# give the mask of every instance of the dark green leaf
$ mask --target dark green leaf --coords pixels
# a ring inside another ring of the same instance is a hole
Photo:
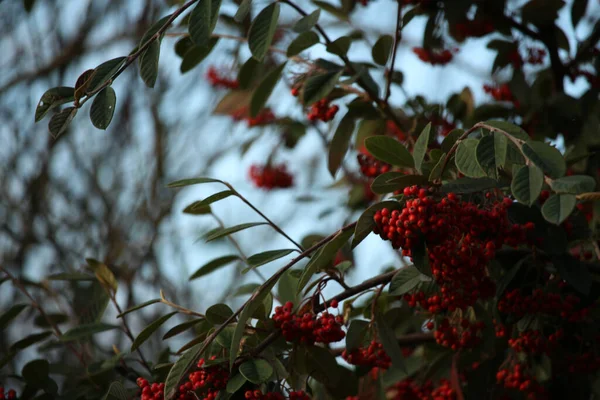
[[[477,162],[476,153],[476,148],[479,141],[475,139],[464,139],[458,146],[455,158],[455,163],[459,171],[468,177],[477,178],[485,177],[486,175]]]
[[[350,352],[355,349],[363,345],[369,326],[369,322],[364,320],[352,320],[348,329],[345,342],[347,351]]]
[[[49,122],[48,126],[50,133],[55,139],[63,133],[64,133],[73,119],[77,113],[78,109],[74,107],[68,107],[53,115]]]
[[[283,63],[268,73],[258,86],[253,93],[250,105],[250,116],[255,117],[263,108],[278,82],[285,67],[286,63]]]
[[[372,57],[375,62],[380,65],[385,66],[388,60],[389,60],[392,49],[394,42],[394,38],[390,35],[381,35],[372,48]]]
[[[150,28],[144,33],[141,39],[138,47],[141,47],[147,42],[155,35],[157,34],[159,30],[163,29],[171,17],[173,15],[171,14],[165,16],[156,22],[152,24]],[[164,33],[159,36],[155,39],[161,40]]]
[[[74,101],[74,88],[70,87],[56,87],[48,90],[43,94],[36,108],[35,115],[35,122],[40,121],[49,111],[58,106],[69,102]]]
[[[85,273],[79,272],[73,272],[71,273],[61,273],[53,274],[47,277],[48,280],[69,281],[91,281],[96,280],[94,276]]]
[[[197,325],[203,321],[206,321],[202,318],[198,318],[196,319],[184,322],[173,327],[163,335],[162,339],[165,340],[172,337],[177,335]]]
[[[476,153],[477,161],[482,170],[486,172],[489,177],[497,179],[498,175],[498,169],[504,166],[506,158],[507,146],[508,146],[506,137],[502,134],[495,131],[492,135],[488,135],[481,138],[476,148]]]
[[[113,77],[116,73],[121,67],[126,60],[126,57],[119,57],[112,59],[105,62],[96,67],[94,76],[92,77],[88,86],[87,91],[89,93],[95,92],[97,90]]]
[[[449,182],[443,185],[440,189],[442,192],[447,193],[453,192],[456,193],[474,193],[488,190],[498,188],[498,183],[495,179],[487,178],[472,178],[464,177]]]
[[[344,245],[353,233],[351,229],[337,234],[331,241],[326,244],[314,255],[306,266],[298,284],[297,293],[301,292],[304,287],[308,284],[313,275],[325,267],[332,262],[339,249]]]
[[[262,10],[253,21],[249,31],[248,40],[249,47],[252,54],[255,59],[262,62],[273,40],[277,26],[280,10],[280,6],[278,2],[274,2]]]
[[[246,61],[240,69],[237,77],[239,84],[240,88],[245,89],[250,87],[257,74],[257,70],[261,64],[252,57]]]
[[[292,57],[297,55],[316,44],[319,43],[319,38],[316,33],[311,31],[307,31],[297,36],[289,45],[286,53],[288,57]]]
[[[36,0],[25,0],[23,2],[24,8],[29,14],[33,8],[35,4]]]
[[[321,9],[317,9],[305,16],[295,23],[293,27],[293,30],[298,33],[303,33],[311,30],[317,23],[319,19]]]
[[[108,391],[102,400],[126,400],[130,398],[129,394],[123,385],[119,382],[112,382],[110,386]]]
[[[414,265],[421,273],[427,276],[431,277],[432,275],[427,249],[424,242],[421,242],[421,244],[416,246],[412,250],[412,257]]]
[[[95,334],[114,329],[119,328],[117,325],[113,325],[102,323],[91,323],[89,324],[82,324],[76,327],[69,330],[62,335],[60,339],[62,342],[66,342],[78,340],[82,340],[87,339]]]
[[[572,212],[574,210],[576,203],[576,196],[572,194],[555,194],[546,200],[542,207],[542,214],[547,221],[557,225],[561,224]]]
[[[445,153],[447,154],[461,135],[464,133],[464,129],[453,129],[444,139],[442,142],[441,146],[441,150]]]
[[[252,359],[241,364],[239,368],[239,372],[249,381],[255,384],[259,384],[265,382],[271,376],[273,372],[273,368],[267,361],[260,359]]]
[[[422,281],[420,271],[414,266],[410,265],[401,268],[393,277],[390,283],[389,294],[393,296],[399,296],[409,292],[414,288]]]
[[[543,186],[544,179],[543,172],[537,167],[533,165],[528,166],[523,166],[519,168],[513,178],[511,185],[511,192],[518,201],[529,206],[531,206],[538,198]]]
[[[420,172],[428,147],[430,141],[431,131],[431,123],[428,123],[424,129],[423,129],[414,145],[413,151],[414,163],[414,167]]]
[[[211,273],[232,262],[241,259],[236,255],[226,255],[213,260],[209,262],[202,266],[191,275],[189,279],[190,281],[201,277]]]
[[[224,323],[233,313],[230,307],[224,304],[215,304],[207,309],[206,314],[206,318],[211,324],[215,325],[219,325]]]
[[[231,295],[235,297],[238,296],[245,296],[253,293],[260,285],[261,284],[255,283],[247,283],[249,284],[244,284],[238,287],[235,293]]]
[[[552,22],[558,18],[559,11],[565,4],[564,0],[530,0],[521,8],[521,13],[523,21],[531,23],[537,26],[546,26],[552,24]]]
[[[267,251],[255,254],[249,257],[247,261],[250,268],[242,272],[244,273],[250,270],[271,262],[286,256],[296,250],[292,249],[284,249],[282,250],[275,250]]]
[[[138,305],[131,308],[118,315],[117,318],[120,318],[130,313],[146,307],[147,306],[161,302],[161,299],[152,299],[154,300],[150,300]]]
[[[191,179],[186,179],[173,182],[168,184],[168,187],[172,188],[175,187],[180,187],[198,184],[209,183],[224,183],[221,181],[216,179],[206,178],[189,178]]]
[[[249,13],[251,9],[252,4],[252,0],[242,0],[242,1],[238,8],[235,15],[234,16],[234,20],[239,23],[243,21]]]
[[[144,342],[148,340],[151,335],[158,329],[168,320],[178,312],[176,311],[167,314],[162,316],[155,320],[146,327],[135,339],[132,344],[131,348],[131,352],[133,352],[141,346]]]
[[[194,47],[194,43],[189,36],[185,36],[177,41],[174,47],[175,53],[181,58],[183,58],[188,51]]]
[[[393,330],[388,326],[383,315],[378,312],[375,316],[375,320],[379,338],[387,355],[391,358],[393,367],[405,369],[404,362],[404,358]]]
[[[148,87],[153,88],[157,79],[158,75],[158,70],[160,54],[160,40],[156,38],[142,54],[139,59],[140,76],[144,82]]]
[[[0,331],[6,328],[10,322],[20,314],[24,309],[29,306],[26,304],[16,304],[6,311],[0,315]]]
[[[326,50],[331,53],[340,56],[345,56],[349,49],[352,42],[351,37],[343,36],[330,43],[326,46]]]
[[[325,73],[311,76],[303,84],[301,95],[302,97],[303,104],[310,105],[329,95],[337,83],[343,71],[333,71]]]
[[[398,141],[390,137],[380,135],[366,138],[365,141],[365,145],[370,154],[376,158],[387,163],[398,166],[411,168],[415,166],[415,161],[409,151]]]
[[[343,161],[347,152],[351,138],[355,128],[355,120],[348,112],[339,123],[329,147],[328,162],[328,169],[333,178],[336,174]]]
[[[109,126],[114,114],[116,102],[116,93],[112,87],[108,86],[96,95],[90,109],[90,118],[93,124],[96,128],[104,130]]]
[[[37,326],[46,328],[55,325],[63,324],[69,320],[69,316],[64,314],[56,313],[50,313],[45,316],[51,321],[49,322],[44,316],[40,315],[36,316],[33,323]]]
[[[210,38],[208,44],[202,47],[198,46],[194,46],[187,51],[183,57],[182,62],[180,66],[180,71],[182,74],[187,72],[192,69],[199,64],[211,53],[213,49],[216,45],[219,40],[218,36],[213,38]]]
[[[233,394],[234,393],[238,391],[247,381],[247,379],[240,373],[238,373],[228,380],[226,388],[227,393]]]
[[[198,358],[202,355],[201,351],[204,346],[203,344],[197,344],[185,352],[175,363],[171,369],[165,381],[165,390],[164,388],[165,399],[172,399],[178,392],[180,382],[190,368],[198,362]]]
[[[584,16],[588,6],[588,0],[574,0],[571,9],[571,20],[573,28],[576,28],[580,20]]]
[[[400,203],[395,201],[386,201],[375,204],[367,209],[359,218],[356,225],[353,239],[351,247],[354,248],[371,233],[376,225],[373,219],[376,212],[384,208],[397,209],[401,209],[402,207]]]
[[[211,233],[204,238],[208,242],[215,240],[219,238],[224,237],[237,232],[243,230],[253,227],[263,225],[269,225],[265,222],[256,222],[254,223],[247,223],[236,225],[232,227],[226,228],[220,228],[214,231],[210,232]]]
[[[209,47],[209,44],[211,40],[211,35],[216,25],[218,19],[221,0],[200,0],[190,14],[188,30],[191,38],[198,47],[203,48]]]
[[[46,339],[52,335],[52,331],[45,331],[43,332],[29,335],[22,339],[16,342],[10,346],[10,352],[21,350],[31,346],[42,341]]]
[[[552,181],[551,186],[555,192],[564,193],[578,194],[595,191],[596,185],[596,181],[593,177],[584,175],[574,175],[572,176],[568,176],[554,180]]]
[[[561,153],[555,148],[543,142],[530,141],[522,145],[523,154],[537,166],[542,169],[543,172],[551,178],[556,179],[562,177],[566,171],[566,163]]]
[[[529,136],[522,128],[517,125],[505,121],[497,120],[490,120],[485,122],[485,125],[501,130],[520,140],[529,140]]]
[[[401,172],[395,171],[392,171],[382,174],[375,178],[371,185],[371,188],[374,193],[381,194],[390,193],[414,185],[423,185],[428,183],[428,179],[421,175],[407,175]]]
[[[39,359],[28,362],[23,368],[21,374],[22,376],[28,384],[37,387],[41,384],[48,378],[49,370],[49,364],[47,360]]]
[[[311,371],[311,377],[320,382],[328,386],[334,386],[339,383],[340,371],[339,366],[336,361],[334,356],[330,352],[329,350],[322,347],[314,346],[310,346],[306,348],[306,366],[309,371]]]

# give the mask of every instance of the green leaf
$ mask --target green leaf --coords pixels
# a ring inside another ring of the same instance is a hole
[[[159,20],[151,25],[150,27],[143,35],[138,46],[139,47],[143,46],[147,42],[164,27],[171,17],[172,13],[163,17]],[[164,34],[156,39],[161,39]]]
[[[273,40],[277,27],[280,10],[280,6],[278,2],[274,2],[262,10],[253,21],[250,28],[248,38],[248,42],[251,53],[256,60],[262,62]]]
[[[169,183],[169,184],[166,186],[171,188],[178,187],[190,186],[191,185],[207,183],[223,183],[223,181],[215,179],[209,178],[190,178]]]
[[[423,274],[429,277],[433,276],[432,275],[427,249],[425,245],[425,242],[421,242],[421,244],[416,246],[412,249],[412,259],[415,267]]]
[[[302,99],[304,105],[311,105],[329,95],[337,83],[343,71],[332,71],[321,74],[312,76],[305,80],[303,84],[301,93]]]
[[[430,141],[431,131],[431,123],[428,123],[424,129],[423,129],[414,145],[413,151],[414,163],[414,167],[420,172],[428,147]]]
[[[190,37],[188,36],[184,36],[176,42],[174,48],[175,52],[179,57],[183,59],[186,53],[191,49],[195,47],[194,43]]]
[[[571,214],[575,207],[577,201],[575,195],[571,194],[555,194],[546,200],[542,207],[542,214],[547,221],[554,224],[559,225]]]
[[[252,296],[244,307],[238,318],[238,320],[235,331],[233,336],[229,353],[230,359],[230,367],[233,365],[237,357],[247,321],[252,317],[257,309],[263,304],[263,301],[271,291],[274,286],[277,282],[277,279],[272,279],[268,280],[255,291]]]
[[[345,56],[349,50],[352,42],[351,38],[347,36],[343,36],[330,43],[326,46],[326,50],[330,53],[337,55],[341,57]]]
[[[396,201],[385,201],[375,204],[370,207],[360,216],[358,220],[355,228],[354,235],[351,247],[353,249],[373,231],[373,229],[376,225],[373,219],[376,212],[384,208],[397,209],[401,209],[402,207],[400,203]]]
[[[198,318],[196,319],[184,322],[173,327],[163,335],[162,339],[165,340],[175,336],[197,325],[206,320],[203,318]]]
[[[4,330],[12,320],[18,316],[24,309],[28,307],[28,304],[16,304],[6,311],[0,315],[0,331]]]
[[[407,175],[404,173],[396,171],[391,171],[386,173],[385,173],[378,176],[374,179],[371,185],[371,189],[374,193],[381,194],[390,193],[414,185],[423,185],[429,182],[427,178],[421,175]]]
[[[238,391],[247,381],[247,379],[240,373],[238,373],[228,380],[226,388],[227,393],[233,394],[234,393]]]
[[[237,225],[227,228],[220,228],[214,231],[210,232],[210,234],[205,237],[206,242],[210,242],[219,238],[224,237],[237,232],[243,230],[253,227],[263,225],[269,225],[265,222],[255,222],[253,223],[245,223]]]
[[[48,90],[43,94],[36,108],[35,115],[35,122],[39,122],[49,111],[58,106],[66,103],[74,101],[74,88],[70,87],[56,87]]]
[[[495,179],[487,178],[474,178],[464,177],[449,182],[441,186],[440,190],[444,193],[448,193],[452,192],[457,193],[475,193],[497,188],[499,187],[498,183]]]
[[[485,122],[485,125],[501,130],[520,140],[525,140],[525,141],[530,139],[529,135],[519,126],[505,121],[497,120],[490,120]]]
[[[48,377],[49,373],[49,364],[47,360],[39,359],[28,362],[22,369],[21,375],[27,383],[28,385],[32,385],[34,387],[41,387]]]
[[[328,349],[316,346],[308,346],[306,349],[306,366],[312,378],[313,378],[317,381],[329,386],[335,387],[339,382],[340,374],[340,368],[335,358]]]
[[[105,130],[109,125],[112,120],[114,114],[116,102],[116,93],[112,87],[108,86],[96,95],[90,109],[90,118],[94,126],[99,129]]]
[[[564,176],[566,169],[566,163],[561,153],[555,148],[546,143],[534,141],[531,141],[523,144],[522,148],[523,154],[537,166],[542,169],[543,172],[551,178],[556,179]]]
[[[110,386],[108,391],[102,400],[126,400],[130,398],[128,393],[124,386],[119,382],[112,382]]]
[[[339,123],[329,147],[328,162],[328,169],[331,175],[335,178],[336,173],[343,161],[347,152],[351,138],[355,128],[355,119],[348,112]]]
[[[267,381],[273,372],[273,368],[267,361],[260,359],[255,359],[247,361],[241,364],[239,368],[239,372],[250,382],[255,384],[259,384]]]
[[[180,67],[180,71],[182,74],[188,72],[202,62],[212,51],[220,39],[218,37],[210,38],[210,39],[207,45],[202,47],[194,46],[187,51],[183,57]]]
[[[317,23],[319,19],[321,10],[318,8],[312,12],[299,20],[293,25],[293,30],[298,33],[303,33],[311,30]]]
[[[251,56],[243,65],[240,69],[237,78],[239,85],[241,89],[246,89],[252,86],[252,83],[255,78],[257,74],[257,71],[261,64],[253,58]]]
[[[258,86],[253,93],[250,105],[250,116],[255,117],[262,109],[272,93],[280,78],[286,63],[283,63],[268,73]]]
[[[390,35],[381,35],[372,48],[372,57],[374,62],[384,67],[388,61],[390,57],[394,41],[393,37]]]
[[[54,333],[51,331],[45,331],[43,332],[29,335],[22,339],[12,344],[9,349],[9,353],[15,351],[22,350],[46,339]]]
[[[85,273],[79,272],[74,272],[72,273],[61,273],[53,274],[47,277],[48,280],[67,281],[92,281],[96,279],[94,276]]]
[[[234,196],[238,194],[231,190],[226,190],[214,194],[201,201],[193,203],[193,207],[190,209],[193,211],[206,207],[206,206],[234,195]]]
[[[107,61],[99,65],[95,69],[95,73],[90,80],[88,85],[87,92],[90,93],[94,92],[97,90],[114,76],[124,63],[128,57],[118,57]]]
[[[313,256],[304,269],[298,284],[297,292],[300,293],[304,287],[308,284],[313,275],[325,267],[332,262],[339,249],[344,245],[353,233],[351,229],[337,234],[331,241],[326,244]]]
[[[179,383],[190,368],[197,363],[198,359],[202,354],[201,350],[202,350],[205,344],[201,343],[194,346],[187,350],[175,363],[171,369],[165,381],[165,390],[164,388],[165,399],[172,399],[177,394],[179,387]]]
[[[396,338],[394,331],[388,326],[382,313],[376,312],[375,319],[378,335],[385,351],[392,361],[392,365],[397,368],[405,369],[404,362],[404,358],[401,350]]]
[[[55,139],[65,132],[71,122],[77,113],[78,109],[74,107],[68,107],[53,115],[49,122],[48,128],[50,133]]]
[[[482,170],[486,172],[489,177],[496,179],[498,178],[498,169],[504,166],[506,158],[507,146],[508,146],[506,137],[498,132],[494,132],[493,135],[488,135],[481,138],[476,148],[476,153],[477,161]]]
[[[114,329],[119,328],[117,325],[113,325],[102,323],[92,323],[88,324],[82,324],[69,330],[62,335],[60,339],[62,342],[66,342],[87,339],[95,334]]]
[[[415,166],[415,161],[409,151],[399,141],[387,136],[378,135],[366,138],[365,141],[365,145],[370,154],[376,158],[392,165],[411,168]]]
[[[413,265],[409,265],[401,268],[393,277],[390,283],[389,295],[394,296],[399,296],[409,292],[419,284],[422,280],[420,271]]]
[[[267,251],[255,254],[249,257],[247,261],[249,266],[250,267],[241,272],[245,273],[250,270],[271,262],[286,256],[294,251],[294,249],[285,249],[281,250],[275,250]]]
[[[230,307],[224,304],[220,303],[221,304],[216,304],[208,308],[206,312],[206,318],[211,324],[215,325],[219,325],[224,323],[233,313]]]
[[[155,39],[142,54],[139,59],[140,76],[144,82],[148,87],[153,88],[157,79],[158,75],[158,70],[160,54],[160,39]]]
[[[355,349],[356,349],[362,345],[364,341],[370,325],[368,321],[355,319],[356,320],[352,320],[348,329],[345,341],[347,351],[350,352]]]
[[[239,23],[243,21],[249,13],[251,9],[252,4],[252,0],[242,0],[242,1],[238,8],[235,15],[234,16],[234,20]]]
[[[558,255],[552,257],[552,262],[557,269],[561,277],[576,290],[586,296],[588,296],[590,292],[592,284],[594,280],[586,265],[570,255]]]
[[[311,31],[307,31],[297,36],[289,45],[286,53],[288,57],[292,57],[297,55],[316,44],[319,43],[319,37],[316,33]]]
[[[48,322],[44,316],[39,315],[34,318],[34,323],[36,326],[45,328],[50,327],[53,325],[59,325],[65,323],[69,321],[69,316],[64,314],[58,313],[49,313],[45,315],[52,322]]]
[[[457,141],[459,137],[463,135],[464,131],[463,129],[453,129],[453,130],[449,132],[447,136],[443,139],[441,146],[441,150],[445,153],[447,154],[456,142]]]
[[[479,140],[469,138],[462,141],[458,146],[455,158],[455,163],[459,171],[468,177],[477,178],[486,177],[485,173],[479,165],[476,156],[476,150]]]
[[[519,168],[513,178],[511,185],[511,192],[519,202],[531,206],[538,198],[543,186],[544,179],[543,172],[537,167],[533,165],[528,166],[523,166]]]
[[[208,47],[211,40],[211,35],[216,25],[218,19],[221,0],[200,0],[190,14],[188,30],[191,38],[198,47]]]
[[[596,187],[596,181],[593,177],[584,175],[574,175],[560,178],[552,181],[551,184],[552,189],[556,192],[561,193],[579,194],[594,191]]]
[[[191,275],[189,279],[190,281],[201,277],[209,274],[215,271],[232,262],[241,259],[236,255],[227,255],[214,259],[207,263],[202,266]]]
[[[145,328],[142,331],[135,339],[132,344],[131,348],[131,352],[133,352],[137,349],[158,329],[168,320],[178,312],[176,311],[167,314],[162,316],[151,323]]]
[[[162,299],[154,299],[145,302],[141,304],[135,306],[125,311],[117,316],[117,318],[120,318],[130,313],[141,309],[153,304],[160,303]]]

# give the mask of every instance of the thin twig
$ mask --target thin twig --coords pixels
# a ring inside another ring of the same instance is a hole
[[[161,302],[179,311],[184,314],[189,315],[197,316],[198,317],[205,318],[205,315],[201,313],[188,309],[182,306],[167,300],[164,294],[163,290],[160,290],[160,294]]]
[[[401,34],[402,8],[400,1],[401,0],[397,0],[397,12],[396,27],[394,35],[393,52],[392,50],[391,63],[390,68],[388,72],[386,90],[384,99],[387,103],[391,94],[391,90],[392,78],[394,71],[398,45],[399,45]]]

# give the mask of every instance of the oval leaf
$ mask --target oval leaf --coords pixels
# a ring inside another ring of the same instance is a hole
[[[479,141],[475,139],[465,139],[459,144],[456,152],[455,163],[459,171],[468,177],[477,178],[486,177],[485,173],[479,165],[476,156],[476,148]]]
[[[373,136],[365,139],[365,145],[370,154],[376,158],[392,165],[411,168],[415,166],[415,161],[409,151],[399,141],[387,136]]]
[[[139,63],[140,75],[145,84],[149,87],[153,88],[157,79],[158,75],[158,70],[160,54],[160,40],[156,38],[142,54],[139,59]]]
[[[460,193],[474,193],[498,188],[498,183],[495,179],[487,178],[474,178],[464,177],[449,182],[441,186],[440,190],[445,193],[451,193],[449,192]]]
[[[182,74],[187,72],[192,69],[203,61],[211,52],[216,45],[219,40],[218,36],[210,39],[208,45],[203,47],[195,46],[191,47],[184,55],[180,66],[180,71]]]
[[[543,172],[551,178],[556,179],[562,177],[566,171],[566,164],[564,158],[559,150],[543,142],[530,141],[522,145],[523,154],[537,166],[542,169]]]
[[[284,63],[271,71],[270,71],[257,87],[253,93],[250,105],[250,117],[256,117],[266,103],[278,82],[286,63]]]
[[[250,28],[248,36],[248,42],[250,50],[254,58],[259,61],[263,60],[273,40],[277,26],[280,10],[280,3],[274,2],[262,10],[253,21]]]
[[[375,63],[380,65],[385,66],[389,59],[392,49],[394,42],[394,38],[390,35],[381,35],[372,48],[372,57]]]
[[[421,132],[418,138],[415,143],[413,150],[414,164],[415,168],[421,173],[421,167],[427,152],[428,146],[430,141],[431,131],[431,123],[428,123],[425,127]]]
[[[333,138],[329,146],[328,161],[328,169],[333,178],[335,176],[337,171],[341,165],[346,154],[347,153],[350,141],[355,128],[355,120],[348,112],[340,122],[336,130]]]
[[[64,109],[56,114],[50,119],[48,127],[50,133],[55,139],[63,133],[64,133],[73,119],[77,113],[77,108],[73,107],[69,107]]]
[[[132,344],[131,349],[131,353],[137,349],[163,324],[174,315],[178,313],[175,311],[168,314],[162,316],[151,323],[137,336]]]
[[[219,325],[225,322],[233,313],[230,307],[224,304],[215,304],[207,309],[206,314],[206,318],[211,324],[215,325]]]
[[[329,95],[337,83],[343,71],[333,71],[317,75],[313,75],[304,82],[302,88],[302,100],[304,105],[311,105]]]
[[[513,177],[511,185],[511,192],[518,201],[529,206],[531,206],[538,198],[542,189],[544,179],[543,172],[537,167],[533,165],[528,166],[522,166]]]
[[[204,344],[197,344],[189,349],[178,359],[170,370],[165,381],[165,390],[164,388],[165,399],[172,399],[177,394],[179,387],[179,383],[181,380],[198,360],[201,355]]]
[[[273,250],[255,254],[249,257],[247,261],[251,269],[256,268],[263,265],[271,262],[286,256],[294,251],[294,249],[285,249],[281,250]]]
[[[288,57],[292,57],[297,55],[316,44],[319,43],[319,38],[316,32],[308,31],[301,34],[294,39],[289,45],[286,53]]]
[[[376,313],[375,319],[378,335],[385,351],[392,361],[392,365],[397,368],[405,369],[404,362],[404,358],[400,347],[395,336],[394,331],[386,324],[384,316],[380,313]]]
[[[188,30],[191,38],[198,47],[203,48],[208,48],[211,40],[211,35],[216,25],[218,19],[221,0],[200,0],[190,14]]]
[[[49,111],[58,106],[69,102],[74,101],[74,88],[70,87],[56,87],[48,90],[43,94],[36,108],[35,115],[35,122],[40,121]]]
[[[595,190],[596,186],[596,181],[593,177],[584,175],[574,175],[572,176],[568,176],[554,180],[552,181],[551,186],[554,191],[560,193],[580,194],[581,193],[591,192]]]
[[[25,304],[16,304],[2,314],[0,316],[0,331],[6,328],[10,322],[20,314],[29,305]]]
[[[165,340],[172,337],[184,332],[193,327],[206,320],[202,318],[198,318],[196,319],[184,322],[173,327],[163,335],[162,339]]]
[[[93,124],[96,128],[104,130],[109,126],[114,114],[116,102],[116,93],[112,87],[108,86],[97,94],[90,109],[90,118]]]
[[[389,294],[393,296],[399,296],[407,293],[418,285],[421,281],[421,274],[417,268],[411,265],[409,265],[400,269],[393,277],[390,283]]]
[[[254,359],[248,361],[241,364],[239,368],[239,372],[249,381],[255,384],[259,384],[264,382],[269,379],[273,372],[273,368],[267,361],[260,359]]]
[[[96,91],[112,78],[118,71],[126,60],[127,57],[119,57],[112,59],[105,62],[96,67],[94,76],[91,78],[87,88],[87,93],[91,93]]]
[[[572,194],[555,194],[546,200],[542,207],[542,214],[547,221],[557,225],[561,224],[572,212],[574,210],[576,203],[576,196]]]
[[[293,30],[298,33],[303,33],[312,29],[317,23],[320,16],[320,11],[322,11],[318,8],[311,13],[305,16],[295,23],[293,27]]]
[[[265,222],[256,222],[254,223],[246,223],[227,228],[218,229],[214,231],[210,232],[210,234],[205,237],[206,242],[209,242],[225,236],[227,236],[233,233],[253,227],[263,225],[269,225]]]
[[[226,255],[213,260],[200,267],[196,272],[190,276],[189,281],[193,280],[209,274],[232,262],[241,259],[236,255]]]

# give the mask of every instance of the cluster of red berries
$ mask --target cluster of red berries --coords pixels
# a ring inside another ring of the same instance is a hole
[[[392,166],[391,165],[376,159],[364,148],[362,148],[357,156],[357,159],[360,167],[361,173],[365,176],[370,178],[374,178],[382,174],[390,171]]]
[[[431,380],[429,380],[420,386],[415,380],[409,378],[395,384],[389,389],[387,398],[393,400],[454,400],[457,398],[456,391],[453,389],[450,381],[446,379],[441,379],[434,388],[434,386]]]
[[[17,400],[16,391],[12,389],[10,389],[5,392],[5,388],[1,386],[0,387],[0,400]]]
[[[517,109],[521,103],[517,100],[514,96],[509,86],[505,83],[497,86],[485,85],[483,87],[484,92],[492,96],[495,100],[499,101],[503,101],[512,102]]]
[[[368,347],[360,347],[349,352],[346,350],[343,351],[342,356],[349,364],[361,366],[374,367],[384,369],[388,369],[391,365],[391,359],[387,354],[383,348],[383,345],[375,340],[372,340]]]
[[[544,60],[545,57],[547,53],[545,49],[529,47],[528,49],[527,47],[527,56],[524,62],[534,65],[538,65],[543,64]]]
[[[386,121],[386,126],[387,134],[390,136],[394,137],[401,142],[403,142],[407,141],[408,137],[408,135],[397,126],[393,121],[389,120]]]
[[[462,348],[463,349],[473,348],[482,342],[481,335],[485,325],[482,321],[476,321],[472,323],[467,319],[460,320],[459,323],[452,324],[448,318],[444,318],[440,323],[434,333],[434,337],[437,343],[445,347],[450,348],[455,351]]]
[[[452,61],[453,57],[453,52],[447,49],[434,51],[423,48],[416,47],[412,49],[421,61],[428,63],[432,65],[443,65],[447,64]]]
[[[277,328],[282,330],[283,337],[289,342],[296,342],[305,344],[324,343],[329,343],[341,341],[346,336],[342,328],[343,316],[335,316],[325,311],[320,316],[307,312],[301,315],[293,313],[293,302],[287,302],[282,306],[275,307],[275,313],[272,318]]]
[[[526,240],[526,231],[533,228],[533,224],[515,225],[508,221],[507,210],[512,201],[507,198],[492,201],[485,207],[469,202],[460,201],[455,193],[449,193],[441,199],[434,199],[433,190],[412,186],[402,190],[406,201],[401,210],[392,210],[385,208],[376,212],[374,216],[375,227],[373,231],[383,239],[391,241],[393,249],[402,248],[402,255],[412,257],[413,248],[422,245],[423,239],[429,252],[429,261],[433,276],[440,287],[440,293],[426,298],[423,292],[404,296],[410,306],[419,303],[430,312],[435,313],[447,310],[463,309],[474,304],[478,299],[494,296],[495,286],[487,274],[486,266],[495,255],[495,250],[503,245],[516,246]]]
[[[494,31],[494,26],[492,22],[488,20],[468,20],[458,23],[455,26],[456,31],[459,36],[464,37],[475,37],[479,38],[491,33]]]
[[[267,189],[280,188],[286,188],[293,185],[293,176],[287,172],[286,166],[282,164],[277,166],[265,165],[253,165],[250,167],[249,174],[250,178],[256,186]]]
[[[273,392],[263,393],[259,390],[247,390],[244,394],[245,399],[252,400],[285,400],[286,398],[284,395],[278,392]],[[310,396],[303,391],[291,391],[289,394],[289,400],[311,400]]]
[[[239,121],[246,120],[248,127],[262,126],[267,125],[272,123],[276,120],[276,116],[270,108],[264,108],[254,117],[249,117],[248,107],[243,107],[230,114],[235,121]]]
[[[329,99],[324,98],[312,104],[311,109],[306,117],[312,122],[319,120],[326,122],[332,120],[335,116],[339,109],[339,106],[335,105],[330,105]]]
[[[237,89],[239,86],[239,82],[237,79],[233,79],[221,76],[218,71],[214,66],[210,66],[207,72],[206,76],[209,82],[212,86],[216,88],[220,88]]]
[[[517,352],[521,352],[531,354],[548,354],[553,350],[554,350],[564,335],[564,330],[561,328],[546,338],[540,330],[529,330],[521,332],[517,338],[512,338],[508,340],[508,343],[511,348]]]
[[[496,377],[497,383],[503,385],[504,388],[521,392],[529,400],[539,400],[547,398],[547,394],[545,389],[534,378],[526,369],[523,364],[517,364],[510,368],[502,369],[497,372]]]
[[[456,124],[443,117],[437,116],[432,118],[431,119],[432,125],[436,127],[437,127],[438,134],[442,137],[446,137],[452,130],[456,128]]]
[[[162,400],[164,397],[164,391],[165,383],[154,383],[150,384],[146,379],[139,377],[136,381],[137,385],[141,390],[140,400]]]
[[[513,315],[519,319],[527,314],[542,314],[559,317],[568,322],[578,322],[586,318],[590,312],[589,308],[585,308],[577,309],[581,300],[580,298],[572,294],[568,294],[564,296],[558,293],[545,292],[544,290],[537,288],[530,294],[523,294],[521,289],[515,289],[505,293],[498,303],[498,309],[501,313]]]
[[[594,373],[600,369],[600,356],[595,354],[591,351],[587,351],[580,354],[565,354],[565,363],[567,367],[569,373],[574,374],[589,374]],[[598,336],[595,342],[598,343],[600,339]]]

